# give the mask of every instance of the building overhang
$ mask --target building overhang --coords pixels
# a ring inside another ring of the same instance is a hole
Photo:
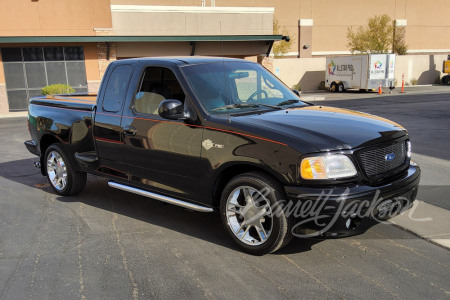
[[[25,43],[63,43],[86,42],[223,42],[237,42],[244,41],[248,42],[255,41],[259,41],[272,42],[279,41],[285,38],[281,35],[204,35],[202,36],[18,36],[0,37],[0,44]]]
[[[110,43],[115,43],[118,57],[160,56],[165,55],[211,55],[246,56],[269,55],[274,42],[282,40],[288,40],[290,37],[279,35],[219,35],[185,36],[111,36],[20,36],[0,37],[0,46],[7,44],[41,44],[82,43],[95,43],[102,42],[107,43],[108,49]]]

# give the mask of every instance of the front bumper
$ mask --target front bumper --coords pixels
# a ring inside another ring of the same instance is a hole
[[[319,235],[330,236],[347,236],[362,233],[377,221],[383,221],[398,214],[411,207],[417,195],[421,169],[413,162],[404,174],[388,183],[377,186],[356,185],[337,186],[333,188],[317,188],[294,186],[285,186],[285,190],[289,200],[288,214],[294,214],[296,221],[293,232],[301,236],[315,236]]]

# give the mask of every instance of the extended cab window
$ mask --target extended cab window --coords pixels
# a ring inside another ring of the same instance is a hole
[[[140,83],[140,87],[135,97],[134,107],[135,111],[146,114],[157,115],[159,106],[161,102],[167,99],[175,99],[184,102],[185,98],[185,95],[180,85],[173,72],[169,69],[161,67],[147,67],[145,70]]]
[[[117,112],[121,110],[123,104],[129,81],[132,71],[132,65],[118,65],[112,72],[106,86],[106,90],[105,95],[103,99],[103,110],[110,112]]]

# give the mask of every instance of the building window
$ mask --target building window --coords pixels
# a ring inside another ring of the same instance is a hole
[[[69,84],[78,92],[87,92],[87,83],[83,47],[77,46],[72,46],[68,47],[34,47],[12,48],[1,48],[4,69],[7,93],[10,111],[16,111],[27,110],[29,98],[41,95],[41,90],[44,86],[52,84],[61,83]]]

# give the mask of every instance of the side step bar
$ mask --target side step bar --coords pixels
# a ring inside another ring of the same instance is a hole
[[[201,212],[213,212],[213,209],[208,207],[194,204],[180,200],[165,196],[153,193],[140,189],[121,184],[115,182],[109,181],[108,184],[111,187],[118,189],[136,194],[157,200],[186,208]]]

